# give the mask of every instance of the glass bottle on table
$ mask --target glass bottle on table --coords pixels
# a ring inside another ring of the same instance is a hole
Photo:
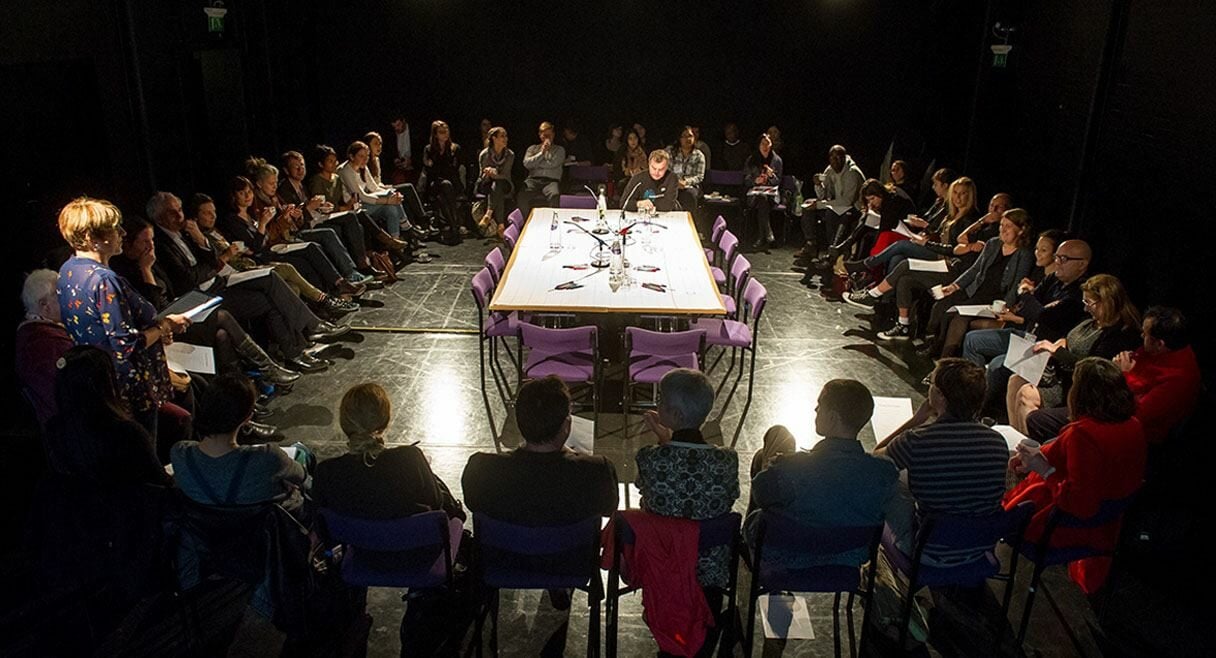
[[[558,213],[554,210],[551,217],[550,236],[549,245],[550,251],[560,251],[562,248],[562,239],[558,217]]]

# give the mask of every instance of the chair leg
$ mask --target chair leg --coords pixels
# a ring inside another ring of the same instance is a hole
[[[841,643],[840,620],[840,606],[841,592],[835,592],[832,612],[833,622],[833,632],[834,654],[837,658],[841,658]]]
[[[500,590],[495,590],[490,601],[491,611],[491,629],[490,646],[492,655],[498,657],[498,629],[500,598]]]
[[[854,625],[853,613],[853,609],[855,593],[849,591],[846,602],[846,617],[848,632],[850,655],[851,658],[857,656],[857,650]]]
[[[1026,633],[1028,629],[1031,614],[1036,592],[1041,580],[1041,575],[1044,567],[1036,563],[1028,590],[1018,634],[1017,641],[1019,647],[1024,644]]]
[[[747,658],[751,658],[753,650],[754,642],[755,618],[757,613],[758,597],[754,587],[749,595],[748,617],[745,632],[742,641],[744,654]]]
[[[474,636],[473,640],[475,649],[475,654],[476,658],[482,658],[484,651],[484,626],[486,617],[489,613],[489,599],[483,601],[478,612],[474,628]]]
[[[900,652],[905,651],[911,616],[914,603],[914,596],[915,590],[912,582],[909,582],[901,614],[900,631],[898,645]]]
[[[600,596],[597,588],[593,586],[588,594],[590,601],[590,615],[588,624],[588,640],[587,655],[591,658],[598,658],[600,654]],[[599,578],[598,571],[595,577]]]
[[[754,374],[756,350],[753,345],[751,349],[748,390],[744,407],[731,442],[731,448],[734,448],[741,430],[742,426],[745,421],[752,402],[754,379]],[[734,387],[732,389],[732,396],[739,383],[743,372],[741,365]]]
[[[623,423],[623,437],[627,442],[629,439],[630,413],[632,393],[632,384],[627,379],[623,387],[622,411],[624,420]]]
[[[501,445],[495,421],[494,420],[485,380],[486,361],[485,346],[484,340],[479,340],[479,366],[480,378],[479,382],[482,395],[485,406],[493,440],[495,444],[496,450],[501,450]]]

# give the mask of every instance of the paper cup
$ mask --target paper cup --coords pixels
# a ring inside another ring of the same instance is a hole
[[[930,292],[932,296],[935,300],[942,300],[945,296],[942,285],[936,285],[931,288]]]
[[[992,302],[991,306],[992,312],[998,315],[1006,310],[1007,303],[1003,300],[996,300]]]

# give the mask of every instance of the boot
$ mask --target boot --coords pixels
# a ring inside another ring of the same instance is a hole
[[[300,378],[300,373],[286,368],[274,362],[268,354],[251,338],[246,336],[244,340],[235,347],[238,354],[259,369],[267,382],[277,385],[285,385],[292,384]]]
[[[339,294],[357,297],[363,294],[367,290],[367,286],[362,283],[353,283],[344,278],[339,278],[334,286],[335,290]]]

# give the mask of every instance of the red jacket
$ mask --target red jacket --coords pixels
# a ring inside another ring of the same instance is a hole
[[[704,643],[707,628],[714,625],[714,620],[697,579],[696,570],[698,557],[699,525],[696,521],[662,516],[639,510],[628,510],[621,513],[635,534],[635,543],[623,545],[621,561],[621,579],[628,584],[642,589],[643,617],[663,652],[683,656],[694,656]],[[602,568],[612,568],[614,521],[610,521],[603,530],[602,539]]]
[[[1143,426],[1146,439],[1152,445],[1166,440],[1170,431],[1192,413],[1197,403],[1201,381],[1200,369],[1196,357],[1190,345],[1179,349],[1156,354],[1147,354],[1141,347],[1134,355],[1135,365],[1125,376],[1126,382],[1136,398],[1137,406],[1136,416]]]
[[[16,369],[19,383],[26,391],[34,408],[40,426],[45,427],[46,423],[56,412],[54,385],[57,369],[56,363],[74,344],[64,325],[44,320],[27,320],[18,327],[16,334]]]
[[[1088,518],[1097,513],[1102,502],[1126,498],[1140,487],[1144,477],[1147,448],[1140,423],[1135,417],[1121,423],[1101,423],[1086,417],[1065,426],[1057,439],[1043,447],[1042,454],[1056,470],[1046,480],[1034,472],[1005,495],[1004,506],[1009,509],[1026,500],[1035,501],[1036,511],[1025,534],[1027,541],[1038,542],[1048,517],[1055,506],[1075,517]],[[1106,550],[1113,549],[1118,539],[1121,519],[1097,528],[1061,528],[1052,533],[1052,547],[1089,546]],[[1070,564],[1070,575],[1088,593],[1096,591],[1105,579],[1109,566],[1109,558],[1095,558]]]

